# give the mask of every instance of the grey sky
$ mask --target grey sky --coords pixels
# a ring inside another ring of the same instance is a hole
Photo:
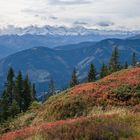
[[[60,5],[73,5],[78,4],[76,5],[84,4],[88,4],[92,2],[88,0],[49,0],[50,5],[51,4]]]
[[[90,28],[107,29],[123,29],[136,30],[140,30],[140,10],[139,6],[140,4],[140,0],[0,0],[0,28],[4,27],[8,25],[12,25],[19,26],[23,27],[31,25],[35,25],[42,26],[48,24],[46,25],[69,26],[76,26],[80,25],[85,26]]]

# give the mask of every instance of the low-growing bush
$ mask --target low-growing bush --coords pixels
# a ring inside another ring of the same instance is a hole
[[[38,127],[33,127],[21,130],[14,133],[9,134],[8,136],[12,135],[13,134],[13,137],[17,138],[13,140],[17,140],[65,140],[118,140],[121,138],[127,138],[125,139],[135,136],[139,136],[137,135],[136,134],[136,129],[135,129],[140,119],[140,117],[134,115],[130,115],[120,116],[116,114],[113,114],[109,115],[99,115],[91,117],[81,117],[81,118],[65,120],[49,123],[44,124]]]
[[[40,108],[41,104],[39,102],[35,101],[34,101],[29,108],[31,110],[35,110]]]
[[[128,85],[121,85],[121,86],[117,88],[114,90],[113,91],[116,95],[117,99],[121,100],[122,101],[126,101],[130,99],[132,94],[131,87]]]
[[[40,137],[40,140],[117,140],[120,138],[127,138],[132,136],[133,135],[133,131],[131,127],[126,123],[112,121],[110,122],[103,122],[95,124],[90,123],[87,121],[88,122],[83,122],[76,124],[72,124],[60,125],[56,127],[48,128],[50,129],[44,129],[39,132],[35,138],[35,136],[32,136],[30,137],[31,139],[28,138],[27,140],[33,140],[37,137]]]

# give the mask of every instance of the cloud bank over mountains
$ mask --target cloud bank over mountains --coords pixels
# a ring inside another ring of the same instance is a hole
[[[37,0],[39,1],[33,0],[12,0],[12,4],[10,0],[1,0],[0,3],[0,28],[2,28],[8,25],[12,25],[22,27],[33,25],[41,26],[48,25],[55,26],[53,25],[62,26],[84,26],[89,28],[108,29],[113,29],[134,30],[140,30],[140,7],[139,9],[140,1],[138,0],[129,0],[131,1],[125,0],[71,0]]]

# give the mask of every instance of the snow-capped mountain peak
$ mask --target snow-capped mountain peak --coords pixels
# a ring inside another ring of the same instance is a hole
[[[110,31],[105,30],[91,29],[86,28],[82,26],[71,27],[70,29],[70,27],[60,26],[61,27],[56,26],[52,26],[46,25],[42,27],[34,26],[30,26],[22,28],[21,27],[17,27],[10,25],[5,28],[0,29],[0,35],[22,35],[26,34],[37,35],[56,35],[67,36],[71,35],[73,36],[82,35],[80,36],[85,35],[94,35],[92,34],[97,35],[116,35],[114,34],[120,35],[118,34],[123,35],[134,35],[140,33],[140,31],[130,31],[132,32],[128,31],[114,31],[110,30]]]

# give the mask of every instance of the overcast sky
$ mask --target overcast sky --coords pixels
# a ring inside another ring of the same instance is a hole
[[[80,25],[85,26],[90,28],[109,29],[123,29],[136,30],[140,30],[140,0],[0,0],[0,28],[4,27],[8,25],[12,25],[24,27],[26,26],[33,25],[43,26],[43,25],[74,26],[78,26]]]

